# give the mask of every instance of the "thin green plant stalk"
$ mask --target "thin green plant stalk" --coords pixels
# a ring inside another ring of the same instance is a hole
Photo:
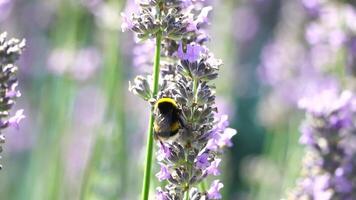
[[[185,192],[185,196],[184,200],[189,200],[189,190]]]
[[[148,200],[149,196],[150,182],[152,166],[153,148],[153,124],[154,122],[153,109],[150,114],[149,125],[147,139],[146,156],[145,167],[143,184],[142,193],[142,200]],[[161,47],[162,33],[163,32],[159,31],[156,36],[156,42],[155,55],[153,69],[153,80],[152,97],[156,96],[158,92],[159,82],[160,67]]]

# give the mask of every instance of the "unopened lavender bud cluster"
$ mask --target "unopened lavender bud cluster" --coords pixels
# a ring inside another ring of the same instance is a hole
[[[124,14],[123,30],[131,29],[140,40],[153,39],[159,34],[162,38],[161,51],[162,63],[161,61],[160,86],[158,96],[152,96],[152,76],[138,76],[130,86],[130,90],[152,104],[160,98],[173,98],[177,103],[183,122],[177,138],[170,140],[157,142],[158,147],[157,158],[161,170],[155,175],[160,181],[164,181],[165,186],[157,188],[156,199],[161,200],[180,200],[188,196],[190,200],[211,199],[221,199],[222,197],[219,191],[224,185],[218,180],[213,181],[208,189],[204,187],[207,176],[216,176],[220,174],[219,166],[224,148],[232,146],[231,138],[236,134],[236,130],[229,128],[228,116],[224,115],[220,118],[216,118],[217,109],[215,102],[215,85],[211,82],[217,78],[222,61],[215,58],[204,44],[209,39],[203,28],[208,22],[208,15],[213,7],[204,5],[208,2],[196,0],[147,0],[140,3],[139,13],[129,17]]]
[[[298,183],[297,187],[290,195],[289,199],[331,200],[347,200],[356,199],[356,100],[356,96],[350,91],[346,91],[340,92],[336,89],[326,89],[312,97],[302,99],[299,103],[300,107],[306,111],[306,118],[301,128],[302,135],[299,141],[307,147],[307,152],[304,158],[302,176]]]
[[[17,88],[18,82],[16,77],[16,73],[19,68],[14,64],[21,54],[25,46],[25,40],[11,39],[8,40],[6,37],[7,36],[6,32],[0,34],[0,153],[3,149],[1,145],[5,142],[5,138],[3,134],[3,130],[10,126],[18,128],[20,120],[24,118],[23,110],[18,110],[14,116],[10,116],[10,110],[15,103],[17,97],[21,95]]]

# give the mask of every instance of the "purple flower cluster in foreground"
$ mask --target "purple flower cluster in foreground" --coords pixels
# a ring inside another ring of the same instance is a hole
[[[299,103],[300,107],[306,111],[306,118],[303,123],[301,129],[302,135],[300,142],[307,146],[307,152],[304,159],[303,172],[304,175],[298,183],[296,190],[290,195],[290,199],[303,199],[326,200],[330,199],[341,200],[356,199],[356,148],[355,144],[356,140],[356,96],[349,91],[344,91],[340,93],[337,89],[327,89],[312,97],[303,99]]]
[[[189,180],[193,183],[198,182],[197,178],[203,179],[209,175],[216,176],[220,175],[219,165],[220,165],[222,159],[215,157],[219,154],[222,153],[224,148],[232,146],[231,138],[236,134],[236,130],[227,127],[229,126],[227,115],[223,115],[212,130],[207,135],[207,142],[205,142],[205,146],[198,152],[192,152],[191,159],[193,165],[191,170],[195,172],[196,177],[192,180]],[[178,175],[173,171],[170,171],[180,165],[179,162],[184,156],[184,149],[178,143],[168,144],[170,143],[160,144],[157,154],[157,159],[160,163],[161,170],[155,175],[160,181],[167,180],[175,183],[174,177]],[[205,196],[209,199],[221,199],[221,195],[218,191],[224,186],[218,179],[212,182],[209,190],[204,194],[199,193],[195,187],[190,191],[192,199],[200,199]],[[160,188],[158,188],[157,195],[162,200],[168,199],[169,193],[168,191],[164,191]]]
[[[210,82],[218,77],[218,71],[223,61],[216,59],[204,44],[209,38],[204,28],[208,23],[208,15],[213,7],[205,5],[209,2],[202,0],[149,0],[139,2],[139,8],[130,16],[122,13],[123,21],[122,30],[132,30],[139,41],[149,41],[142,52],[148,52],[153,45],[152,41],[158,36],[162,38],[160,55],[162,59],[161,66],[160,88],[157,96],[152,96],[151,76],[138,76],[130,87],[131,91],[149,102],[154,102],[163,97],[175,99],[184,125],[179,130],[176,138],[157,142],[158,146],[157,159],[161,169],[156,175],[159,181],[164,181],[165,187],[157,187],[156,199],[163,200],[180,200],[185,196],[192,200],[209,199],[221,199],[220,189],[224,186],[219,180],[214,180],[208,189],[198,189],[198,185],[204,185],[208,176],[220,176],[219,166],[221,162],[220,156],[224,148],[232,146],[231,138],[236,134],[236,130],[229,128],[228,118],[225,114],[218,118],[215,100],[215,86]],[[141,54],[134,63],[142,65],[152,62],[152,57],[146,57]],[[146,56],[153,56],[150,52]]]

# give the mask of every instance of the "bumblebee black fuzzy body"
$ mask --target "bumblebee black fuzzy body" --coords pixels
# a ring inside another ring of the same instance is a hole
[[[155,138],[159,140],[167,140],[175,138],[179,131],[182,127],[183,123],[182,122],[181,113],[176,102],[171,98],[162,98],[156,101],[154,108],[154,130]]]

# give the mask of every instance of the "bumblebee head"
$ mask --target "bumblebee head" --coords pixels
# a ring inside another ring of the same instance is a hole
[[[171,110],[176,110],[178,109],[178,105],[177,105],[176,101],[171,98],[162,98],[158,100],[157,101],[155,105],[155,110],[159,110],[160,112],[160,113],[164,114],[173,111]]]

